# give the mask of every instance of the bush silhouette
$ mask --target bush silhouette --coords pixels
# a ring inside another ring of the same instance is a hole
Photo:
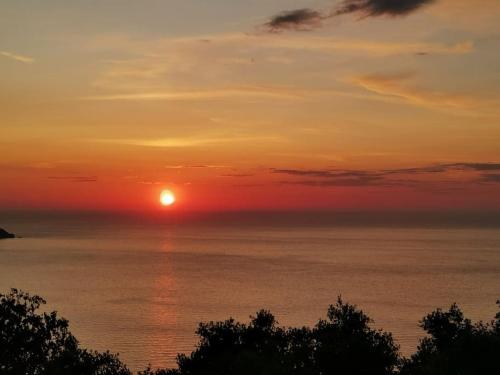
[[[167,371],[159,371],[154,374],[204,374],[208,375],[237,374],[245,375],[274,374],[288,374],[301,373],[294,369],[294,356],[289,355],[293,348],[289,347],[293,335],[286,330],[278,327],[274,317],[270,312],[262,310],[254,317],[253,316],[249,325],[242,324],[230,319],[223,322],[200,323],[197,332],[200,338],[198,348],[189,355],[178,355],[178,369]],[[305,330],[307,334],[307,340],[310,340],[310,331]]]
[[[76,338],[69,332],[67,320],[58,318],[55,311],[49,314],[37,312],[45,302],[41,297],[33,296],[13,288],[9,294],[0,294],[0,374],[5,375],[124,375],[130,375],[130,373],[117,357],[108,353],[99,353],[80,349]]]
[[[286,329],[278,327],[275,318],[270,312],[262,310],[252,319],[249,325],[238,323],[231,319],[224,322],[201,323],[196,333],[200,336],[199,346],[189,355],[178,355],[178,369],[166,371],[146,372],[142,374],[171,375],[237,375],[293,375],[326,374],[389,375],[394,373],[399,361],[398,347],[394,343],[390,334],[374,330],[369,327],[370,319],[353,305],[346,304],[339,298],[335,305],[329,307],[327,320],[321,320],[314,328]]]
[[[500,374],[500,313],[496,314],[495,320],[489,323],[480,322],[475,324],[465,318],[461,310],[454,303],[448,311],[437,310],[427,315],[421,322],[421,327],[430,335],[421,341],[416,353],[410,359],[405,361],[401,371],[402,375],[439,375],[443,374],[478,375]],[[500,307],[500,302],[496,302]]]
[[[312,328],[284,328],[279,326],[275,318],[269,311],[261,310],[246,325],[231,319],[220,322],[200,323],[197,332],[200,342],[191,354],[178,354],[176,369],[144,370],[137,375],[480,375],[500,374],[500,313],[490,322],[473,324],[455,304],[447,312],[439,309],[427,315],[421,322],[421,327],[428,333],[428,337],[422,339],[416,353],[408,359],[402,359],[390,333],[370,328],[371,319],[355,306],[344,302],[339,298],[336,304],[329,307],[326,320],[321,320]],[[7,294],[0,294],[0,375],[132,375],[125,365],[113,354],[90,351],[80,348],[77,339],[69,332],[67,320],[56,317],[56,313],[40,313],[40,307],[46,302],[41,298],[13,289]]]
[[[393,374],[399,362],[399,356],[398,347],[394,344],[391,334],[373,330],[369,326],[371,319],[355,306],[343,303],[339,297],[336,305],[330,307],[328,311],[328,321],[320,321],[313,331],[314,342],[315,346],[313,353],[318,372],[322,374],[357,374],[386,375]]]

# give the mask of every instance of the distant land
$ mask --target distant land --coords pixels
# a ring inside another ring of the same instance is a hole
[[[15,238],[15,235],[4,230],[5,229],[0,228],[0,239]]]

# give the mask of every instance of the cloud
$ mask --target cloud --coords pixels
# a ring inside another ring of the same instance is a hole
[[[500,163],[455,163],[453,164],[447,164],[448,167],[454,167],[458,168],[469,169],[479,171],[500,171]]]
[[[306,30],[318,27],[320,26],[323,19],[328,18],[328,16],[321,13],[321,12],[306,8],[298,9],[289,11],[285,11],[272,17],[270,21],[265,24],[268,29],[275,32],[285,29]]]
[[[435,173],[444,173],[451,170],[472,171],[476,171],[480,172],[485,171],[500,171],[500,163],[475,163],[459,162],[461,163],[456,163],[438,164],[429,166],[408,168],[398,169],[393,169],[383,170],[382,173],[387,174],[412,174]]]
[[[272,169],[272,173],[279,173],[300,176],[325,177],[364,177],[370,174],[370,172],[364,171],[346,171],[340,170],[342,171],[336,170],[307,170],[285,169]]]
[[[389,16],[393,17],[400,16],[405,16],[416,11],[422,7],[435,1],[436,0],[345,0],[331,10],[315,10],[310,8],[306,8],[284,11],[272,17],[264,26],[269,32],[277,32],[285,30],[311,30],[323,26],[323,20],[346,14],[360,14],[362,18],[384,16]]]
[[[415,105],[437,108],[472,109],[485,104],[484,100],[463,94],[433,90],[416,86],[412,83],[413,73],[403,73],[401,74],[385,75],[377,74],[364,76],[355,79],[355,83],[366,90],[383,96],[392,97],[408,102]]]
[[[173,165],[171,166],[166,166],[163,168],[168,169],[216,169],[220,169],[231,168],[231,166],[223,165]]]
[[[34,62],[35,61],[34,59],[30,57],[12,53],[10,52],[4,51],[0,51],[0,56],[3,56],[10,59],[23,63],[30,64]]]
[[[256,141],[262,142],[263,141],[279,141],[281,138],[270,136],[258,136],[260,137],[246,136],[209,137],[199,136],[201,137],[191,136],[193,137],[188,137],[145,139],[96,139],[90,141],[102,143],[109,143],[133,146],[163,148],[176,148],[195,147],[208,146],[218,144],[225,144]]]
[[[261,38],[260,44],[264,47],[283,49],[311,51],[316,51],[326,53],[331,53],[337,51],[345,51],[359,54],[375,56],[385,56],[403,54],[417,54],[421,53],[432,54],[442,54],[459,55],[471,53],[474,49],[474,44],[470,41],[465,41],[453,44],[410,42],[378,42],[366,40],[344,40],[328,37],[299,37],[295,36],[286,39],[269,36],[266,38]]]
[[[97,181],[97,177],[93,176],[49,176],[48,179],[55,180],[66,180],[72,182],[76,182],[80,183],[85,182],[95,182]]]
[[[146,185],[164,185],[164,182],[160,181],[138,181],[137,184]]]
[[[380,177],[376,177],[366,176],[368,177],[356,178],[341,179],[319,180],[310,180],[288,181],[282,181],[279,183],[284,184],[301,185],[323,187],[336,187],[348,186],[352,187],[375,186],[386,186],[389,184],[384,182]]]
[[[495,183],[500,183],[500,174],[483,174],[482,179],[484,182]]]
[[[364,17],[373,17],[386,15],[387,16],[402,16],[407,15],[419,9],[423,6],[434,2],[434,0],[344,0],[336,9],[334,13],[336,15],[355,13],[360,13]]]
[[[252,177],[255,175],[251,174],[239,173],[236,173],[232,174],[225,174],[218,176],[221,177],[230,177],[237,178]]]
[[[295,177],[306,177],[310,179],[297,179],[286,181],[280,181],[281,184],[295,184],[324,187],[339,186],[373,186],[386,187],[391,186],[418,187],[438,185],[442,187],[447,184],[466,183],[500,182],[500,174],[490,174],[482,172],[500,171],[500,163],[483,163],[461,162],[459,163],[448,163],[396,169],[366,170],[320,169],[280,169],[274,168],[270,169],[271,173],[288,175]]]
[[[219,170],[224,169],[237,170],[233,166],[225,165],[212,165],[208,164],[206,165],[200,164],[198,165],[172,165],[163,167],[166,169],[180,170],[187,169],[210,169]],[[245,173],[228,173],[230,172],[218,175],[217,177],[232,177],[236,178],[249,177],[254,176],[253,174]]]
[[[120,54],[134,57],[102,61],[97,76],[92,82],[93,91],[81,96],[79,100],[106,101],[163,101],[176,102],[229,100],[233,101],[278,99],[283,100],[306,100],[317,94],[344,96],[355,95],[353,90],[323,90],[308,84],[302,87],[280,84],[250,84],[251,77],[264,74],[268,78],[269,72],[276,70],[276,64],[287,64],[300,62],[306,53],[323,54],[333,58],[342,55],[364,58],[368,56],[381,57],[404,55],[414,55],[420,52],[439,55],[460,55],[469,53],[474,50],[474,44],[470,41],[464,40],[454,43],[365,40],[356,38],[338,38],[327,36],[292,34],[285,37],[271,33],[262,34],[223,33],[186,37],[171,37],[139,42],[126,39],[130,44],[129,48],[120,49]],[[357,92],[365,99],[374,100],[388,100],[371,94]],[[329,65],[318,69],[327,69],[323,72],[328,78],[331,73]],[[211,43],[200,43],[200,38],[209,38]],[[110,44],[109,49],[118,47]],[[124,40],[121,44],[126,45]]]
[[[314,177],[318,179],[283,181],[279,182],[282,184],[297,184],[311,186],[321,186],[325,187],[330,186],[367,186],[380,185],[385,183],[384,180],[383,173],[372,171],[366,171],[358,170],[354,171],[350,170],[324,169],[313,169],[309,170],[293,169],[271,169],[271,173],[284,174],[292,176],[305,177]]]
[[[83,100],[108,101],[149,101],[153,100],[176,101],[196,101],[240,98],[267,99],[299,99],[304,96],[300,93],[294,92],[290,90],[267,87],[244,87],[246,88],[223,89],[200,91],[170,91],[144,92],[120,94],[94,95],[80,98]]]
[[[384,170],[380,173],[386,174],[384,175],[399,174],[414,174],[437,173],[442,173],[446,172],[449,168],[449,165],[432,165],[434,166],[416,167],[411,168],[395,169]]]

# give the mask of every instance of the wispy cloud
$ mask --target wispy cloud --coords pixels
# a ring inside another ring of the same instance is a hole
[[[218,176],[221,177],[225,177],[238,178],[251,177],[255,176],[253,174],[241,173],[234,173],[230,174],[225,174]]]
[[[449,163],[394,169],[372,170],[315,169],[270,169],[271,173],[291,176],[299,178],[286,181],[279,181],[283,184],[295,184],[313,186],[376,186],[383,187],[392,186],[415,187],[432,184],[444,184],[452,182],[466,182],[478,184],[485,183],[500,183],[500,175],[491,173],[500,170],[500,163],[485,163],[461,162],[459,163]]]
[[[415,85],[412,81],[414,74],[410,73],[388,75],[376,74],[360,77],[354,80],[356,84],[368,91],[384,96],[397,98],[412,104],[429,107],[440,108],[472,109],[491,102],[492,98],[486,99],[480,98],[476,96],[471,96],[459,93],[454,93],[419,87]]]
[[[362,18],[384,16],[396,17],[399,16],[405,16],[435,1],[433,0],[344,0],[332,9],[326,10],[317,10],[309,8],[304,8],[284,11],[273,16],[264,26],[269,32],[277,32],[285,30],[310,30],[324,26],[322,21],[345,14],[358,14]]]
[[[199,164],[201,165],[171,165],[163,167],[166,169],[219,169],[232,168],[231,166],[223,165],[203,165]]]
[[[345,0],[334,10],[333,14],[336,15],[356,13],[360,14],[364,17],[373,17],[386,15],[387,16],[402,16],[407,15],[419,9],[425,5],[430,4],[436,0]]]
[[[194,137],[174,138],[176,137],[168,138],[144,139],[101,139],[93,140],[93,142],[119,144],[124,145],[145,147],[168,148],[174,148],[197,147],[219,144],[226,144],[256,141],[265,141],[276,142],[281,140],[280,138],[271,136],[261,136],[257,137],[249,136],[244,136],[208,137],[198,137],[192,136]]]
[[[282,38],[268,34],[263,36],[235,34],[207,36],[212,41],[208,43],[213,50],[207,49],[200,50],[199,38],[175,39],[159,42],[165,46],[139,59],[123,60],[105,64],[104,69],[94,83],[96,93],[78,98],[87,101],[169,101],[174,102],[231,100],[231,101],[304,100],[319,96],[340,96],[363,97],[360,99],[378,99],[375,95],[357,93],[346,90],[325,90],[279,85],[248,85],[243,71],[236,76],[243,81],[239,86],[235,79],[235,71],[215,62],[210,65],[211,55],[217,53],[218,59],[222,60],[243,50],[258,50],[262,58],[255,57],[256,64],[266,64],[266,58],[268,54],[274,55],[285,51],[318,53],[333,55],[340,51],[357,56],[367,56],[382,57],[395,55],[424,53],[441,54],[467,54],[475,48],[471,42],[463,42],[454,44],[410,42],[384,42],[365,40],[345,40],[328,37],[303,37],[298,35]],[[189,80],[195,71],[211,71],[200,79],[199,86],[185,87],[183,76],[188,73],[182,70],[190,66]],[[267,69],[267,67],[255,67],[255,69]],[[178,56],[171,61],[172,55]]]
[[[295,100],[304,97],[301,94],[290,90],[268,87],[248,87],[246,88],[240,88],[220,89],[201,91],[169,91],[145,92],[118,94],[113,94],[89,96],[80,98],[84,100],[111,101],[149,101],[153,100],[176,101],[200,101],[209,100],[246,98],[255,99],[282,99]]]
[[[500,171],[500,163],[454,163],[452,164],[445,164],[445,166],[453,168],[462,169],[469,169],[479,171]]]
[[[176,101],[192,101],[228,99],[270,99],[274,98],[293,99],[304,94],[278,84],[251,84],[248,78],[260,72],[267,74],[276,69],[275,65],[289,65],[301,60],[305,54],[323,54],[333,57],[343,53],[351,57],[379,57],[422,54],[449,55],[467,54],[476,49],[472,41],[464,40],[454,43],[403,41],[382,41],[373,39],[341,38],[314,35],[292,34],[284,37],[274,34],[267,34],[222,33],[218,34],[187,37],[163,38],[152,41],[140,41],[124,38],[119,45],[121,50],[134,58],[105,60],[100,63],[100,70],[92,85],[96,91],[82,98],[86,100],[142,101],[153,100]],[[109,45],[109,49],[118,48],[114,45]],[[192,82],[188,87],[185,82]]]
[[[264,25],[271,31],[276,32],[284,29],[307,30],[319,27],[322,20],[330,17],[322,12],[306,8],[288,11],[284,11],[272,17],[270,21]]]
[[[288,185],[301,185],[323,187],[352,187],[375,186],[385,186],[394,185],[394,183],[385,182],[382,178],[378,177],[366,176],[366,177],[339,179],[317,180],[307,180],[285,181],[280,181],[281,184]]]
[[[483,174],[482,179],[484,180],[482,181],[493,183],[500,183],[500,174]]]
[[[337,177],[342,178],[349,177],[355,177],[374,176],[373,172],[365,171],[340,170],[332,169],[311,169],[307,170],[289,169],[272,169],[273,173],[278,173],[299,176],[307,176],[324,178]]]
[[[285,38],[279,38],[271,35],[260,39],[260,46],[270,48],[310,51],[316,51],[325,53],[329,53],[337,51],[343,51],[374,56],[383,56],[403,54],[416,54],[420,53],[435,54],[466,54],[474,51],[474,44],[470,40],[452,44],[447,44],[431,42],[383,42],[367,40],[345,39],[340,39],[329,37],[322,37],[314,36],[308,37],[296,36]],[[251,36],[248,41],[254,40]]]
[[[33,58],[26,56],[9,52],[7,51],[0,51],[0,56],[3,56],[10,59],[23,63],[30,64],[34,62],[35,61]]]
[[[84,183],[89,182],[96,182],[98,177],[94,176],[49,176],[48,179],[55,180],[64,180],[72,182]]]

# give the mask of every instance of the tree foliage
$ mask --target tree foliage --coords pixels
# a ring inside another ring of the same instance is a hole
[[[300,375],[326,374],[393,375],[399,362],[398,348],[394,343],[390,334],[374,330],[370,326],[371,321],[363,312],[352,305],[346,304],[340,299],[328,309],[327,320],[321,320],[313,329],[305,328],[280,328],[272,314],[268,311],[262,310],[252,317],[249,325],[238,323],[231,319],[224,322],[201,323],[197,331],[200,338],[199,347],[189,355],[178,355],[178,368],[174,370],[164,370],[143,374],[170,375]]]
[[[497,313],[494,320],[488,323],[481,322],[474,324],[469,320],[465,318],[461,310],[454,303],[447,312],[439,309],[427,315],[421,322],[421,327],[430,335],[421,341],[416,353],[410,359],[405,361],[401,371],[401,375],[461,375],[500,374],[500,313]],[[496,303],[500,306],[500,302]]]
[[[130,373],[117,357],[107,352],[101,353],[89,351],[79,348],[78,342],[68,329],[68,321],[57,317],[57,312],[45,313],[38,312],[45,302],[41,297],[32,295],[13,289],[7,294],[0,294],[0,374],[7,375],[130,375]]]

